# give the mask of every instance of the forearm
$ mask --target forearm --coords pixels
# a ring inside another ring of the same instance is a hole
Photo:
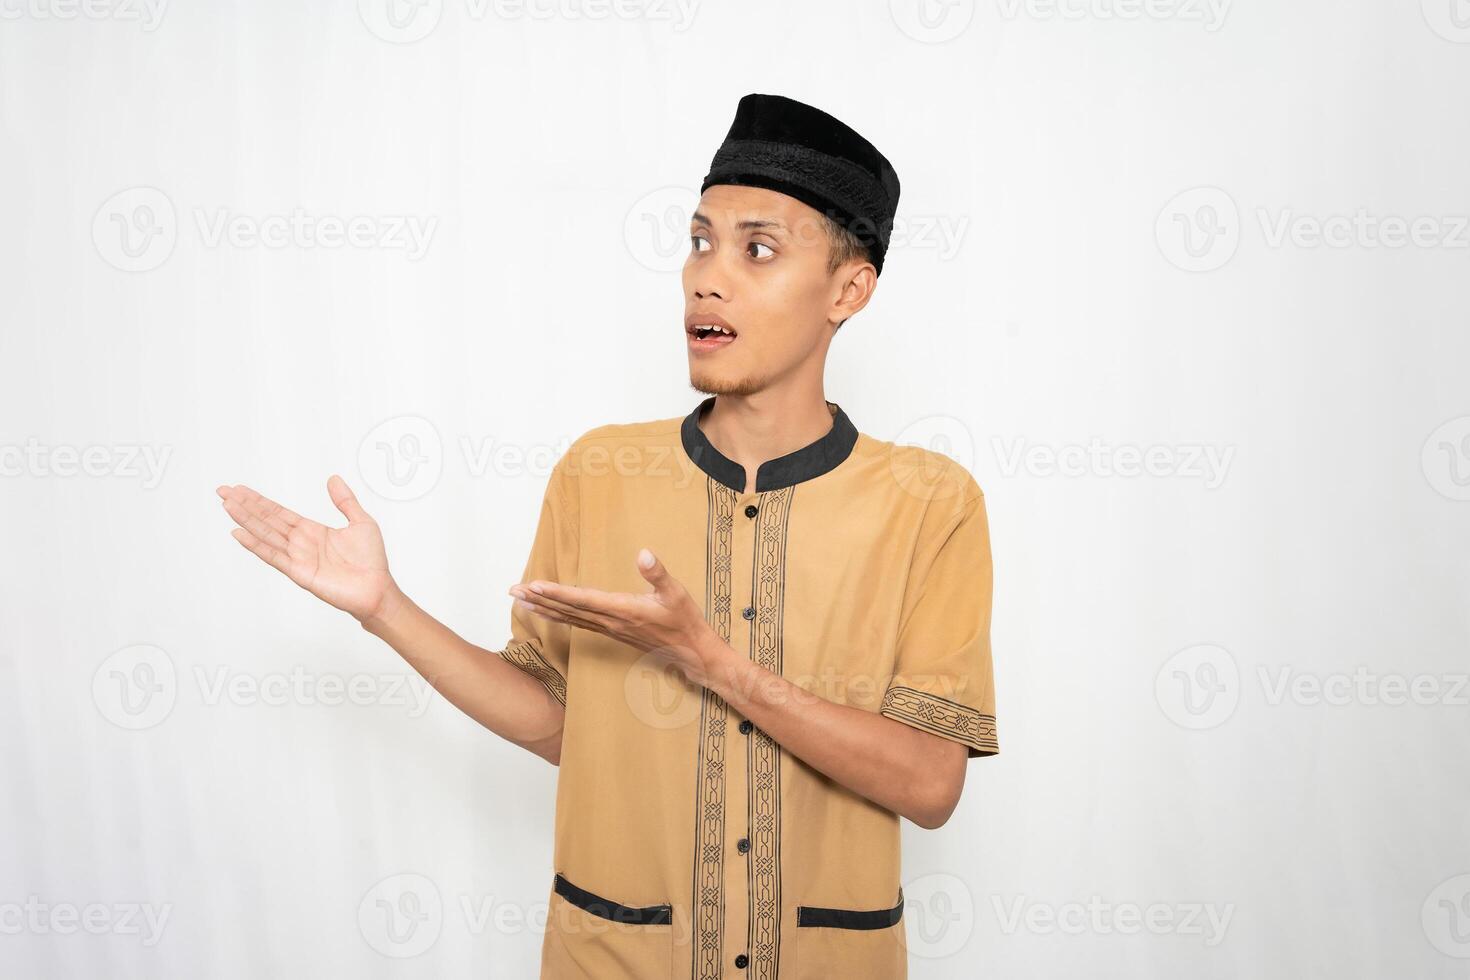
[[[383,604],[379,614],[363,621],[362,627],[385,641],[444,698],[483,726],[557,765],[559,760],[565,708],[537,680],[492,652],[468,642],[428,614],[403,593],[395,591]]]
[[[956,805],[963,783],[967,753],[965,746],[869,711],[833,702],[807,691],[735,652],[727,643],[714,637],[703,652],[704,684],[798,759],[854,792],[928,829],[943,825]]]

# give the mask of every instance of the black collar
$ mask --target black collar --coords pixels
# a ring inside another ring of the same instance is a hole
[[[757,471],[755,489],[756,493],[784,488],[819,476],[835,468],[847,458],[856,444],[858,432],[844,411],[836,403],[826,402],[833,417],[833,425],[826,434],[806,446],[787,454],[761,463]],[[685,452],[698,467],[715,480],[738,493],[744,493],[745,472],[742,466],[719,452],[708,439],[697,423],[717,397],[711,395],[700,402],[681,423],[681,440]]]

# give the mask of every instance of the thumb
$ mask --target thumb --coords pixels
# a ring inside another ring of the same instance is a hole
[[[654,586],[656,592],[665,593],[673,580],[662,563],[649,549],[643,548],[638,553],[637,562],[640,573],[650,584]]]
[[[346,483],[339,475],[333,474],[327,482],[327,488],[333,503],[346,518],[350,524],[370,521],[370,518]]]

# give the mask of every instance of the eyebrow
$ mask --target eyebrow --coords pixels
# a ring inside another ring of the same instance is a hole
[[[736,223],[737,230],[770,228],[788,230],[783,222],[767,219],[746,219]],[[705,214],[699,211],[695,211],[691,219],[693,223],[702,225],[707,227],[711,226],[711,222]]]

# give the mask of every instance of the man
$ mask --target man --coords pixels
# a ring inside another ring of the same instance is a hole
[[[867,305],[882,269],[900,187],[892,166],[867,140],[825,112],[781,96],[746,95],[703,183],[683,276],[690,385],[709,396],[684,417],[602,426],[582,434],[552,469],[523,582],[513,587],[512,640],[495,654],[470,644],[427,615],[393,584],[378,528],[339,476],[327,485],[348,526],[327,530],[240,486],[219,488],[241,544],[385,640],[448,699],[491,730],[560,766],[550,904],[542,957],[542,978],[722,978],[905,978],[898,817],[937,829],[958,804],[968,759],[997,753],[990,641],[991,560],[984,497],[969,472],[939,454],[868,437],[822,392],[826,352],[839,326]]]

